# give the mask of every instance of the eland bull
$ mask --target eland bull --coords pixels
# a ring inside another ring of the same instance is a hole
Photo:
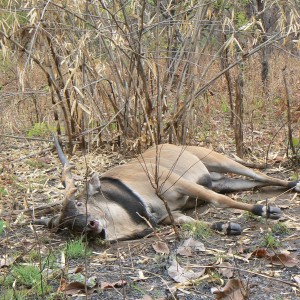
[[[300,186],[299,182],[286,181],[268,176],[260,172],[256,172],[229,158],[206,148],[191,146],[177,146],[170,144],[164,144],[152,147],[135,159],[126,164],[117,166],[100,175],[94,173],[87,184],[87,188],[80,194],[76,196],[76,189],[71,171],[73,167],[66,159],[56,138],[54,140],[58,154],[63,166],[62,180],[66,189],[64,202],[60,214],[48,219],[36,220],[35,223],[45,225],[52,229],[58,229],[67,228],[74,232],[85,233],[93,237],[98,237],[108,240],[118,240],[135,239],[145,236],[154,227],[158,224],[180,224],[196,221],[182,212],[186,209],[194,208],[205,201],[219,208],[232,208],[247,211],[259,216],[272,219],[279,219],[282,212],[276,207],[244,203],[236,201],[221,193],[227,192],[248,190],[254,188],[268,186],[279,186],[300,191]],[[212,223],[212,228],[230,235],[239,235],[242,231],[240,225],[233,223]],[[248,177],[250,179],[225,177],[226,172]]]

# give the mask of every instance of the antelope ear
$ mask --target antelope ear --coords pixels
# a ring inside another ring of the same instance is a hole
[[[101,184],[100,185],[99,175],[97,173],[93,173],[93,174],[88,184],[88,196],[92,196],[96,194],[101,191],[100,190]]]

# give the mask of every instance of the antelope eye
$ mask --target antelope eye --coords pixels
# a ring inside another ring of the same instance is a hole
[[[77,201],[76,205],[79,207],[83,205],[84,204],[80,201]]]

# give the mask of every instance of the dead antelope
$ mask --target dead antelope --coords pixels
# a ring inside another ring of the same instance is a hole
[[[238,202],[218,192],[239,191],[266,186],[280,186],[300,191],[300,182],[292,182],[270,177],[262,173],[254,171],[220,154],[205,148],[190,146],[178,146],[167,144],[152,147],[135,159],[126,164],[115,167],[101,175],[93,174],[85,191],[79,195],[75,197],[76,190],[71,172],[72,167],[65,157],[56,139],[55,142],[59,157],[64,167],[62,179],[66,189],[65,200],[60,215],[47,219],[39,220],[35,223],[46,225],[50,228],[64,228],[109,240],[124,240],[142,237],[149,232],[149,225],[170,224],[170,218],[163,200],[164,199],[172,214],[175,223],[180,224],[188,222],[194,222],[194,219],[183,214],[183,210],[194,207],[204,201],[220,208],[233,208],[251,212],[256,215],[272,219],[280,219],[281,212],[279,208]],[[211,228],[233,235],[241,234],[241,226],[233,223],[214,223]],[[224,173],[232,173],[248,177],[251,179],[233,179],[224,177]]]

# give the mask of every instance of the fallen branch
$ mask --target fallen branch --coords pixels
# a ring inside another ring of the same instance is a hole
[[[53,143],[53,140],[50,140],[38,138],[28,137],[20,136],[8,135],[4,134],[0,134],[0,137],[12,138],[16,139],[25,140],[42,141],[46,142]]]
[[[45,153],[49,151],[53,150],[53,147],[49,148],[48,148],[44,150],[42,150],[39,152],[30,154],[26,156],[20,158],[13,161],[15,163],[23,160],[26,159],[36,156],[40,156]]]
[[[210,266],[202,265],[189,265],[190,268],[224,268],[241,271],[242,272],[252,274],[261,277],[265,278],[279,282],[295,287],[299,289],[299,285],[297,283],[293,283],[288,281],[283,280],[273,277],[263,274],[248,270],[243,269],[236,267],[211,265]]]
[[[3,212],[0,214],[0,218],[15,217],[19,215],[19,214],[23,214],[27,216],[31,216],[38,217],[46,215],[46,214],[55,213],[59,212],[61,208],[63,201],[62,199],[62,201],[58,201],[54,203],[49,204],[33,208],[21,210],[14,210],[10,212]]]
[[[251,168],[258,169],[264,169],[268,166],[265,164],[259,164],[251,162],[247,162],[241,159],[241,158],[234,154],[232,154],[234,158],[232,159],[235,161],[243,165],[244,166]]]

